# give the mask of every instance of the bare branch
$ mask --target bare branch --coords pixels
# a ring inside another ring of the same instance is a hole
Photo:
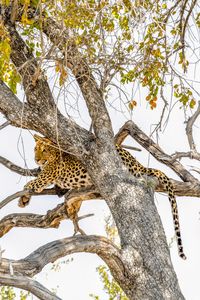
[[[52,210],[49,210],[46,215],[42,215],[29,213],[21,213],[17,214],[17,213],[7,215],[1,220],[0,221],[0,238],[4,235],[14,227],[21,227],[42,228],[58,228],[60,224],[61,221],[68,218],[66,212],[65,207],[66,206],[62,203]]]
[[[198,153],[194,151],[191,151],[187,152],[176,152],[170,156],[174,159],[174,160],[183,158],[184,157],[189,157],[187,158],[193,159],[200,160],[200,153]]]
[[[174,192],[176,196],[180,196],[185,197],[185,196],[192,197],[196,197],[200,198],[200,185],[198,181],[192,182],[182,182],[175,180],[171,178],[170,179],[171,183],[172,182],[174,190]],[[155,192],[165,192],[167,191],[163,190],[163,186],[159,185],[157,185],[155,190],[157,191]]]
[[[7,168],[14,172],[23,176],[37,176],[40,170],[40,168],[28,169],[22,168],[16,165],[10,161],[5,158],[1,156],[0,157],[0,164],[4,165]]]
[[[34,196],[47,195],[56,195],[57,193],[55,189],[53,188],[51,189],[46,189],[39,193],[23,190],[15,193],[9,196],[0,202],[0,209],[2,208],[10,202],[15,199],[23,196],[27,196],[28,197],[34,195]]]
[[[30,292],[37,297],[42,300],[61,300],[61,298],[57,296],[42,285],[38,282],[29,278],[26,276],[16,275],[4,274],[0,274],[0,285],[6,285],[15,287],[20,288],[26,290]]]
[[[188,140],[191,151],[196,151],[196,147],[195,145],[193,136],[192,132],[193,126],[200,113],[200,100],[198,103],[198,107],[195,113],[188,119],[186,127],[186,133]]]
[[[136,151],[140,151],[138,152],[142,151],[140,148],[134,147],[127,145],[122,144],[121,147],[127,149]]]
[[[2,262],[0,266],[0,274],[9,274],[9,265],[11,261],[14,274],[32,277],[40,272],[48,263],[52,263],[58,259],[64,256],[74,253],[82,252],[95,253],[101,257],[107,264],[108,266],[112,265],[112,268],[115,267],[115,270],[119,272],[119,275],[123,276],[121,273],[121,256],[120,251],[111,241],[104,237],[91,235],[92,236],[82,236],[78,235],[80,236],[71,237],[58,240],[49,243],[39,248],[25,258],[20,260],[10,260],[2,258]]]
[[[194,168],[194,167],[190,170],[196,172],[199,174],[200,174],[200,169],[198,168]]]
[[[72,190],[68,193],[66,195],[64,204],[60,204],[55,208],[53,210],[49,210],[46,215],[30,214],[25,213],[23,214],[11,214],[4,217],[0,222],[0,237],[5,234],[14,227],[21,227],[44,228],[51,228],[51,227],[55,228],[59,227],[61,220],[69,218],[75,220],[75,217],[77,222],[81,219],[76,216],[79,210],[82,202],[87,200],[101,198],[101,195],[96,190],[87,188],[83,188],[79,190]],[[56,189],[47,189],[39,193],[33,193],[25,191],[18,192],[8,197],[0,203],[0,209],[14,199],[24,196],[37,195],[56,195]],[[27,197],[28,203],[31,197]]]
[[[10,122],[8,121],[7,121],[1,125],[0,126],[0,130],[1,130],[8,126],[9,124],[10,126]]]
[[[178,176],[184,181],[194,182],[198,182],[198,180],[187,171],[181,163],[176,160],[176,161],[169,155],[164,152],[160,147],[158,144],[157,144],[144,133],[139,128],[133,121],[129,121],[124,124],[124,125],[119,131],[115,138],[115,141],[119,141],[121,142],[129,135],[130,135],[142,146],[149,152],[159,161],[170,167],[171,169],[175,171]]]

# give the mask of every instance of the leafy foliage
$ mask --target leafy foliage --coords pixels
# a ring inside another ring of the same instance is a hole
[[[13,300],[17,299],[16,297],[16,295],[13,288],[12,287],[4,286],[0,288],[0,299],[3,300]],[[18,296],[21,298],[17,298],[20,300],[28,300],[29,293],[26,293],[22,291],[20,291],[20,295]]]
[[[18,82],[20,82],[20,78],[14,66],[11,62],[10,59],[11,50],[10,43],[10,39],[7,31],[2,21],[0,21],[0,69],[0,79],[7,83],[8,85],[15,94],[16,92],[16,87]]]
[[[104,290],[108,295],[108,300],[118,300],[116,299],[124,300],[128,300],[128,299],[123,291],[118,284],[112,277],[109,270],[106,266],[100,265],[97,269],[97,271],[103,284]],[[107,237],[114,243],[117,245],[118,244],[119,244],[118,238],[118,234],[116,226],[113,219],[111,215],[105,219],[105,224],[106,222],[105,228]],[[92,294],[89,296],[96,300],[100,300],[100,297],[96,295]]]
[[[54,62],[54,66],[59,78],[60,87],[69,79],[68,75],[65,55],[58,53],[44,36],[42,32],[43,21],[48,18],[52,18],[66,30],[69,38],[69,43],[74,43],[78,49],[93,69],[98,70],[99,80],[103,80],[104,91],[116,74],[123,85],[136,83],[145,89],[147,102],[152,110],[156,108],[159,100],[163,98],[163,88],[174,85],[178,82],[183,86],[182,93],[186,90],[193,93],[192,100],[188,93],[183,97],[175,97],[183,104],[191,108],[195,106],[197,94],[194,89],[185,78],[186,73],[195,62],[195,56],[199,56],[194,49],[199,41],[192,41],[194,48],[185,42],[185,36],[189,37],[188,28],[198,29],[200,12],[194,12],[196,17],[192,18],[190,2],[183,5],[182,1],[168,1],[162,0],[132,1],[128,0],[118,1],[105,0],[99,1],[95,0],[57,1],[41,0],[18,0],[18,6],[21,16],[17,21],[17,25],[22,33],[26,42],[30,49],[43,65],[46,58]],[[10,52],[9,37],[2,22],[0,28],[1,33],[0,50],[1,50],[0,63],[1,78],[16,92],[16,86],[20,79],[18,74],[10,61]],[[135,102],[129,101],[128,106],[131,111],[137,105],[137,98]],[[9,5],[10,1],[6,0],[3,5]]]
[[[118,300],[116,299],[124,300],[128,300],[128,299],[125,294],[120,287],[110,276],[110,272],[108,268],[104,266],[99,266],[97,269],[98,272],[102,281],[104,286],[104,290],[108,295],[108,300]],[[98,296],[91,294],[89,296],[96,300],[100,300],[99,296]]]

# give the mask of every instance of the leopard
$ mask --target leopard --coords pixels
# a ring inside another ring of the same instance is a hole
[[[34,137],[36,143],[34,151],[36,163],[40,166],[41,170],[36,179],[29,181],[24,187],[25,190],[32,191],[39,193],[49,186],[54,184],[63,189],[80,189],[78,188],[93,186],[93,183],[89,174],[81,161],[75,156],[59,149],[58,145],[47,138],[35,134]],[[160,170],[145,167],[134,158],[131,153],[120,146],[121,145],[116,144],[116,149],[123,163],[134,177],[139,178],[146,176],[155,177],[168,193],[168,196],[171,207],[178,250],[178,254],[182,259],[186,259],[183,249],[177,204],[173,185],[170,179]]]
[[[62,189],[73,189],[90,186],[92,183],[91,179],[87,171],[81,162],[73,155],[59,150],[59,147],[48,139],[35,134],[34,137],[36,143],[34,151],[35,155],[35,162],[40,166],[41,170],[36,179],[32,180],[26,184],[24,188],[35,192],[39,193],[47,187],[52,184],[56,185]]]

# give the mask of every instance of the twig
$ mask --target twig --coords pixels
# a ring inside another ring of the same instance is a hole
[[[10,125],[10,121],[7,121],[1,125],[0,126],[0,130],[1,130],[9,125]]]
[[[80,221],[80,220],[94,216],[94,215],[95,214],[91,213],[89,214],[88,214],[78,217],[77,220]]]
[[[196,151],[196,147],[195,145],[193,136],[192,131],[193,124],[194,124],[196,120],[200,113],[200,100],[198,103],[198,107],[195,113],[188,119],[186,127],[186,133],[188,140],[190,148],[192,151]]]
[[[191,171],[198,172],[196,173],[200,174],[200,169],[198,168],[192,168]]]

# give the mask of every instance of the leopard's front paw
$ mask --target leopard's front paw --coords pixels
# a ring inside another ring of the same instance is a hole
[[[23,195],[25,196],[21,196],[18,202],[18,206],[22,208],[23,208],[29,204],[31,197],[30,195]]]

